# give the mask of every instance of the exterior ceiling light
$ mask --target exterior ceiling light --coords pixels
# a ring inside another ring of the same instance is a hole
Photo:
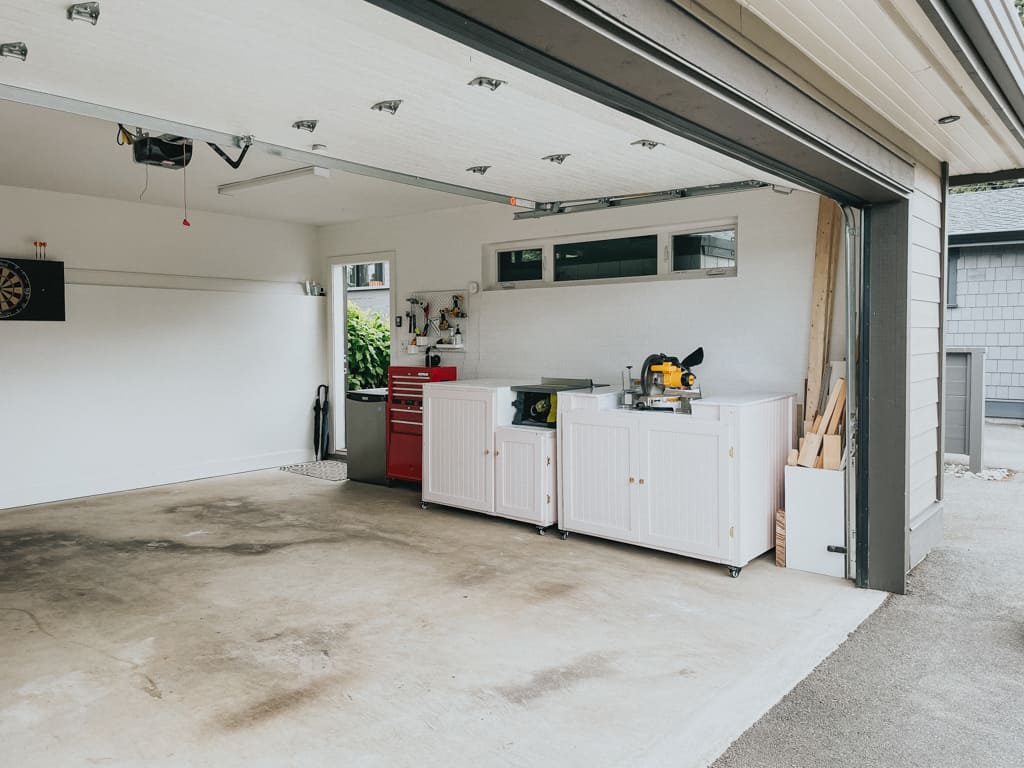
[[[311,133],[314,132],[318,124],[318,120],[314,119],[305,119],[296,121],[291,125],[295,129],[307,131]]]
[[[0,44],[0,56],[14,58],[24,61],[26,60],[28,53],[27,45],[23,42],[12,42]]]
[[[479,165],[467,168],[466,171],[474,174],[483,175],[489,170],[491,166],[487,165]]]
[[[939,118],[937,122],[941,125],[946,125],[954,123],[960,120],[960,115],[951,114]]]
[[[468,85],[473,86],[485,87],[493,91],[497,90],[501,86],[508,82],[500,79],[483,76],[478,76],[469,81]]]
[[[396,114],[403,101],[404,100],[398,99],[396,100],[387,100],[376,103],[372,105],[371,109],[375,111],[386,112],[392,115]]]
[[[552,154],[544,157],[541,159],[560,165],[571,155],[568,152],[563,154]]]
[[[631,142],[631,146],[639,146],[649,150],[652,150],[659,146],[663,145],[663,143],[654,140],[646,139],[640,139],[635,141]]]
[[[95,26],[98,21],[100,13],[100,7],[98,2],[83,2],[70,5],[67,9],[67,19],[71,21],[77,20],[87,22]]]

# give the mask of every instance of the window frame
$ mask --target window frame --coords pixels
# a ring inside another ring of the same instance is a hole
[[[563,287],[728,277],[737,277],[741,250],[741,229],[738,217],[724,217],[683,224],[656,225],[612,230],[584,231],[545,237],[485,244],[483,248],[483,291]],[[625,238],[656,234],[658,246],[657,273],[651,275],[554,281],[554,250],[556,245],[597,240]],[[735,266],[675,271],[673,267],[672,238],[678,235],[692,235],[720,231],[730,229],[735,232]],[[540,280],[498,281],[498,251],[540,248],[542,253],[542,276]]]
[[[961,252],[960,247],[948,247],[946,270],[946,287],[945,308],[958,308],[957,283],[957,273]]]

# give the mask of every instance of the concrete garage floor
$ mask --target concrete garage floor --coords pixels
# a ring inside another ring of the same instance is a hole
[[[731,580],[725,568],[582,537],[537,536],[530,527],[454,511],[418,509],[416,491],[314,480],[275,470],[14,510],[0,514],[0,764],[20,766],[312,766],[705,765],[840,643],[885,597],[829,578],[778,569],[765,557]]]
[[[932,768],[1015,768],[1024,764],[1024,558],[1024,473],[1007,480],[994,481],[946,476],[945,539],[910,575],[907,595],[890,597],[841,647],[735,743],[716,763],[713,768],[826,768],[833,766]],[[988,423],[985,430],[986,458],[997,457],[1001,467],[1024,471],[1024,431],[1018,424]]]

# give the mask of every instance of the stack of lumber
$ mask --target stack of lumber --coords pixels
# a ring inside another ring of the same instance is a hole
[[[799,448],[790,451],[787,463],[791,466],[837,470],[843,465],[843,433],[846,398],[846,378],[837,378],[835,385],[830,390],[826,406],[820,414],[816,414],[812,420],[804,422],[804,437],[800,438]]]
[[[798,449],[791,451],[788,460],[788,465],[814,468],[839,469],[842,463],[843,449],[842,425],[846,400],[846,378],[833,376],[831,387],[827,383],[829,344],[832,328],[836,277],[843,221],[841,211],[835,201],[822,197],[819,205],[812,291],[811,316],[808,347],[808,363],[804,404],[803,436]],[[827,398],[823,398],[824,389],[828,389]]]
[[[822,197],[819,204],[813,275],[808,350],[808,364],[804,397],[803,427],[798,449],[790,450],[787,465],[838,470],[844,465],[843,433],[846,398],[846,373],[837,376],[840,366],[829,366],[829,347],[832,329],[837,270],[843,226],[842,211],[833,200]],[[776,565],[786,567],[785,539],[786,535],[785,510],[776,512]]]

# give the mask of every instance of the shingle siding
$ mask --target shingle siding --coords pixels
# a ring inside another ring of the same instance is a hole
[[[956,291],[956,306],[946,307],[946,342],[948,346],[987,346],[985,395],[987,400],[1014,400],[1024,402],[1024,244],[958,248]],[[1024,196],[1018,201],[1024,212]]]

